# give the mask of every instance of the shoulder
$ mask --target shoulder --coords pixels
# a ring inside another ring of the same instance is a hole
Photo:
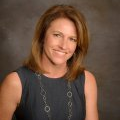
[[[96,80],[94,76],[91,72],[87,71],[85,71],[85,88],[84,86],[85,90],[85,94],[86,106],[86,119],[84,120],[98,120],[98,116],[97,103],[97,87]]]
[[[11,94],[11,95],[13,98],[14,99],[15,97],[16,101],[19,100],[22,92],[22,87],[19,76],[18,75],[16,72],[11,72],[13,73],[8,74],[2,82],[0,86],[0,94],[7,94],[5,95],[10,94]]]
[[[89,71],[85,70],[85,80],[90,81],[95,81],[95,76]]]
[[[11,73],[5,77],[5,78],[0,85],[0,114],[1,118],[0,116],[1,120],[2,118],[7,120],[10,119],[8,120],[12,119],[13,114],[17,106],[19,105],[21,97],[22,90],[20,81],[18,76],[16,72],[13,72]]]
[[[88,83],[95,84],[96,82],[95,76],[90,72],[86,70],[85,71],[85,83],[88,84]]]
[[[85,95],[88,96],[90,95],[88,94],[93,94],[91,93],[96,94],[97,89],[97,85],[95,77],[92,73],[86,70],[85,71]]]
[[[17,73],[16,72],[12,72],[8,74],[2,82],[2,84],[4,84],[12,86],[16,86],[16,87],[20,85],[20,79]]]

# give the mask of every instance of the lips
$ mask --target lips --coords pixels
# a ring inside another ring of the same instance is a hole
[[[59,55],[63,55],[67,54],[67,52],[56,50],[53,51]]]

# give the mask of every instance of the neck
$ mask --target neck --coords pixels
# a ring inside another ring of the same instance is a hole
[[[53,64],[51,61],[42,60],[42,66],[43,68],[46,72],[44,75],[48,77],[55,78],[61,77],[65,75],[67,71],[67,65],[66,64],[58,65]]]
[[[44,74],[45,76],[53,78],[58,78],[64,76],[67,71],[67,68],[66,67],[62,68],[58,67],[52,67],[50,66],[45,68],[47,68],[47,73]]]

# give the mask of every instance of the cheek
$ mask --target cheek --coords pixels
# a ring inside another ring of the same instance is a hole
[[[43,44],[44,48],[48,48],[51,44],[51,40],[47,37],[44,39],[44,46]]]
[[[48,47],[56,45],[57,43],[52,36],[46,36],[46,37],[44,41],[44,45],[46,46],[50,46]]]
[[[76,45],[77,44],[73,45],[69,48],[71,48],[71,53],[74,53],[76,49]]]

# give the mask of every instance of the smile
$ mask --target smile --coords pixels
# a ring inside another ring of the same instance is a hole
[[[54,50],[55,52],[56,53],[60,55],[65,55],[66,53],[67,52],[57,51],[59,50]]]

